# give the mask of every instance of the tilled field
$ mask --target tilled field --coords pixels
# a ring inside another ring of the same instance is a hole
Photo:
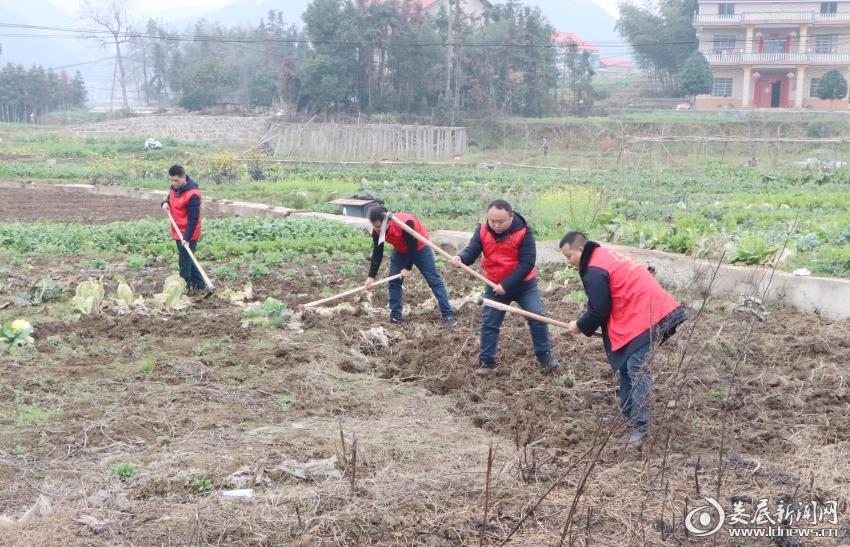
[[[159,202],[93,194],[82,191],[65,191],[41,186],[37,189],[7,188],[0,188],[0,222],[68,222],[90,224],[106,224],[117,221],[126,221],[139,220],[148,217],[163,218],[165,214],[161,211]],[[227,216],[212,210],[204,210],[204,218],[223,218]]]
[[[463,299],[480,288],[453,270],[444,273],[461,322],[454,330],[442,323],[425,282],[416,273],[405,282],[406,323],[388,325],[385,288],[350,299],[347,305],[288,315],[279,326],[246,326],[243,308],[216,294],[176,313],[116,313],[115,307],[98,317],[76,318],[69,298],[24,308],[11,304],[0,311],[0,320],[27,319],[34,324],[35,347],[3,354],[0,366],[0,516],[0,545],[30,546],[277,545],[501,545],[557,545],[608,546],[645,545],[848,545],[848,450],[850,395],[846,381],[850,327],[772,307],[766,321],[732,311],[732,304],[676,293],[692,319],[653,357],[653,438],[640,449],[625,449],[619,440],[624,431],[616,410],[617,378],[606,363],[600,341],[551,331],[561,370],[550,377],[539,374],[525,323],[511,316],[503,326],[498,369],[487,379],[474,375],[481,310]],[[123,276],[138,294],[151,297],[170,273],[168,261],[150,260],[143,271],[128,270],[123,256],[108,257],[106,270],[94,268],[90,256],[3,257],[0,304],[47,274],[71,294],[77,282],[102,277],[108,295],[115,294],[117,276]],[[267,276],[248,278],[249,263],[238,269],[236,280],[216,279],[217,287],[239,289],[251,278],[255,302],[275,297],[295,313],[299,304],[354,287],[365,279],[365,265],[308,262],[273,268]],[[801,529],[837,529],[838,538],[731,539],[728,532],[733,503],[754,519],[764,498],[774,521],[777,504],[826,508],[837,501],[838,522],[798,523]],[[35,190],[6,196],[4,219],[98,220],[68,211],[67,200],[43,200],[32,217],[23,214]],[[583,308],[565,297],[579,287],[554,283],[552,268],[543,268],[539,275],[547,314],[566,322],[578,316]],[[727,512],[727,527],[701,539],[684,528],[685,515],[706,503],[699,494],[715,497]],[[155,203],[129,202],[125,221],[160,214]],[[222,497],[221,490],[253,487],[251,499]],[[318,467],[331,476],[309,474]]]

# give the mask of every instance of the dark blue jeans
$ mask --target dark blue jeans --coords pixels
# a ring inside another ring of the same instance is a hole
[[[507,312],[484,306],[482,313],[482,326],[481,330],[479,360],[489,362],[495,362],[500,328]],[[488,285],[483,297],[505,304],[517,303],[521,309],[540,315],[545,316],[542,302],[536,282],[530,282],[525,284],[519,294],[502,296],[497,295]],[[535,355],[548,352],[551,348],[549,337],[548,325],[528,318],[527,323],[530,331]]]
[[[186,282],[188,289],[206,289],[206,284],[200,272],[193,262],[189,254],[185,249],[180,241],[176,241],[179,254],[178,258],[179,270],[179,274]],[[189,241],[189,247],[194,255],[197,245],[197,240]]]
[[[438,303],[443,319],[454,315],[448,296],[447,290],[438,272],[432,250],[427,247],[414,253],[413,264],[419,271],[431,289]],[[391,317],[401,318],[403,309],[402,294],[403,277],[389,282],[389,301],[391,312]],[[393,249],[390,260],[389,276],[398,274],[405,266],[408,258],[407,254],[400,253]]]
[[[633,352],[620,370],[620,386],[619,391],[620,407],[624,416],[628,419],[632,431],[649,432],[650,402],[651,374],[649,367],[645,362],[650,352],[651,344],[646,344]]]

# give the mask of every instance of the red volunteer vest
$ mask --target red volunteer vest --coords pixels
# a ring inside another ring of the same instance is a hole
[[[678,302],[663,289],[649,271],[635,259],[621,252],[600,246],[593,253],[587,266],[600,268],[609,273],[609,286],[611,297],[611,313],[605,329],[611,342],[611,350],[616,351],[660,321],[679,306]]]
[[[169,190],[169,200],[170,212],[181,232],[179,235],[172,226],[171,234],[172,238],[179,241],[186,228],[188,221],[187,211],[186,209],[189,199],[196,194],[200,200],[201,194],[198,189],[193,189],[181,192],[178,198],[173,189]],[[190,238],[190,242],[196,240],[201,236],[201,216],[199,215],[198,222],[194,232]]]
[[[527,231],[527,227],[511,233],[503,241],[497,241],[489,229],[486,222],[480,225],[479,234],[483,250],[482,268],[485,272],[485,277],[498,285],[515,270],[519,263],[519,249]],[[523,281],[528,281],[536,277],[536,270],[534,268]]]
[[[405,231],[396,223],[388,220],[387,229],[385,236],[385,241],[391,244],[397,252],[404,254],[408,254],[408,248],[404,237]],[[406,224],[409,221],[413,221],[415,231],[424,238],[430,240],[429,233],[417,218],[413,215],[402,213],[393,213],[394,217]],[[418,240],[417,251],[422,250],[426,245]]]

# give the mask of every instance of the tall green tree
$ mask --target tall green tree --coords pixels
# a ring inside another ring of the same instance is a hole
[[[183,75],[181,82],[183,92],[179,102],[180,106],[192,111],[199,110],[215,105],[223,100],[234,87],[239,78],[239,68],[226,62],[211,53],[206,57],[193,64]]]
[[[816,90],[817,97],[823,100],[831,100],[830,108],[833,109],[834,100],[838,99],[842,99],[846,97],[848,92],[848,84],[842,73],[835,68],[826,72],[820,80],[819,84]]]
[[[630,0],[620,5],[620,16],[614,28],[630,44],[638,65],[656,79],[663,90],[668,92],[679,90],[679,74],[691,53],[697,49],[696,31],[692,22],[693,14],[697,8],[697,0],[661,0],[657,3],[652,0],[646,0],[641,6]]]
[[[567,85],[572,95],[572,110],[581,115],[587,115],[593,107],[594,90],[592,80],[595,74],[590,59],[590,52],[579,50],[578,45],[574,42],[566,45],[563,49],[564,60],[562,64],[567,81]]]
[[[698,51],[694,51],[686,62],[682,70],[680,78],[680,89],[682,94],[688,96],[692,105],[694,103],[696,95],[710,93],[712,89],[714,77],[710,66],[704,54]]]
[[[470,25],[471,35],[466,38],[460,56],[466,79],[458,83],[463,87],[461,107],[470,102],[479,107],[484,102],[476,96],[488,97],[492,105],[491,111],[526,116],[541,116],[553,111],[558,80],[556,48],[552,38],[555,30],[538,8],[525,6],[513,0],[506,3],[495,5],[485,13],[485,19],[479,26],[474,22]]]
[[[87,92],[80,71],[71,79],[66,72],[55,73],[40,66],[34,66],[27,70],[21,65],[13,65],[9,62],[0,72],[0,119],[7,122],[30,122],[32,113],[37,117],[55,110],[67,110],[84,107],[87,99]]]

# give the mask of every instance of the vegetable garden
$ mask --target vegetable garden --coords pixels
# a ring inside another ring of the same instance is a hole
[[[835,528],[837,537],[807,539],[803,545],[848,544],[850,397],[846,376],[850,331],[846,322],[831,323],[768,303],[769,315],[734,312],[738,305],[682,290],[675,293],[691,320],[653,359],[653,442],[637,451],[616,442],[624,430],[616,409],[616,377],[606,362],[600,340],[553,332],[553,349],[563,366],[552,378],[539,375],[523,321],[507,319],[497,373],[484,379],[473,375],[481,313],[469,297],[481,287],[438,261],[461,325],[446,328],[426,283],[415,273],[405,281],[406,323],[389,326],[385,288],[302,313],[297,305],[363,285],[371,239],[357,228],[313,218],[226,218],[207,209],[198,257],[218,289],[210,298],[186,298],[176,278],[176,248],[156,202],[43,189],[3,189],[0,226],[0,545],[502,545],[666,545],[769,545],[730,538],[725,530],[712,538],[697,538],[684,527],[685,516],[709,494],[730,507],[735,499],[752,515],[762,498],[799,504],[838,502],[837,524],[821,521],[813,529]],[[236,157],[236,152],[175,141],[162,150],[141,154],[132,139],[71,142],[40,137],[1,144],[0,178],[20,180],[44,179],[166,189],[162,168],[180,160],[197,179],[206,198],[240,199],[333,213],[326,201],[355,194],[379,196],[392,208],[418,214],[428,227],[471,231],[488,199],[507,195],[543,239],[558,238],[569,228],[585,229],[596,239],[748,264],[772,263],[782,269],[808,268],[815,274],[850,278],[850,227],[846,173],[777,172],[722,165],[698,172],[492,170],[430,167],[301,167]],[[544,265],[539,278],[547,315],[567,321],[580,315],[586,301],[575,271]],[[221,491],[253,488],[251,499],[224,497]],[[105,159],[113,163],[112,178],[101,175]]]

